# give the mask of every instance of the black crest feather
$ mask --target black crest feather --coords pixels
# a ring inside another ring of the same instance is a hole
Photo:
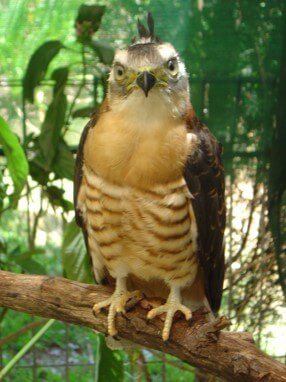
[[[150,36],[153,40],[155,38],[154,33],[154,20],[152,16],[151,12],[148,12],[147,17],[147,21],[149,29],[150,35]]]
[[[147,20],[148,30],[146,27],[138,18],[138,29],[139,39],[133,39],[132,42],[133,44],[148,43],[154,43],[159,42],[159,40],[157,36],[155,36],[154,31],[154,20],[152,15],[150,11],[147,14]]]

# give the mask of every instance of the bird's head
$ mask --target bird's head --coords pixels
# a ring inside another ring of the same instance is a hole
[[[189,101],[189,94],[188,77],[185,66],[174,47],[169,43],[161,43],[154,35],[154,23],[150,12],[147,19],[149,30],[139,21],[138,24],[139,38],[126,49],[121,49],[116,52],[109,79],[109,86],[108,95],[110,104],[131,107],[133,103],[139,103],[145,106],[152,105],[153,109],[161,103],[176,117],[184,115]]]

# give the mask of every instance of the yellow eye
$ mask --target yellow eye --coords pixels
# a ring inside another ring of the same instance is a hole
[[[169,72],[172,76],[176,76],[178,73],[178,63],[176,58],[174,58],[170,59],[167,63],[167,68]]]
[[[122,65],[117,64],[114,68],[114,72],[116,80],[122,80],[124,77],[125,73],[125,69]]]

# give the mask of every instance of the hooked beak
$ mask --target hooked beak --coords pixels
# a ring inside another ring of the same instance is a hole
[[[143,90],[146,97],[148,96],[148,92],[153,88],[156,83],[156,77],[151,73],[147,71],[144,71],[138,76],[136,82],[139,87]]]

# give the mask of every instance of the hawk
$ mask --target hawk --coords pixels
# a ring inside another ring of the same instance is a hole
[[[203,305],[215,313],[220,306],[225,265],[223,238],[225,225],[224,174],[221,158],[221,146],[207,128],[196,117],[189,99],[188,75],[183,62],[176,50],[170,43],[161,43],[154,34],[154,20],[148,13],[148,28],[138,21],[139,38],[128,47],[116,52],[109,78],[108,92],[100,110],[85,127],[80,142],[76,160],[75,183],[75,202],[77,222],[83,230],[96,281],[100,283],[106,280],[115,286],[114,292],[110,298],[95,305],[93,309],[96,315],[102,308],[108,308],[107,326],[109,335],[116,335],[116,314],[125,311],[126,302],[140,291],[148,297],[163,297],[167,302],[148,311],[148,319],[166,313],[162,335],[163,340],[168,340],[174,315],[179,310],[189,321],[193,310]]]

